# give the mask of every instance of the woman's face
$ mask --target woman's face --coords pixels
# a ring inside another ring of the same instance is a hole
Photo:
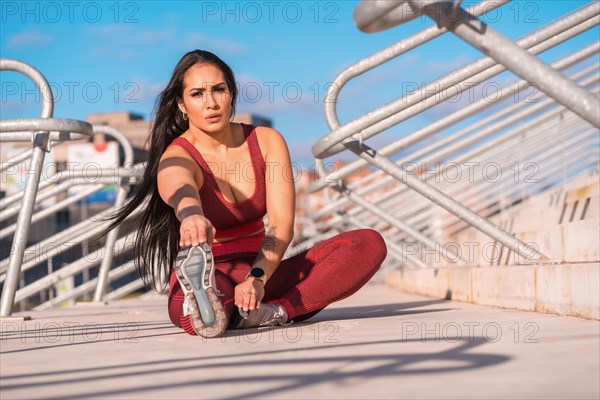
[[[184,77],[183,97],[177,100],[181,111],[187,113],[189,119],[190,127],[193,126],[206,133],[217,132],[225,128],[229,123],[231,112],[231,96],[224,75],[220,69],[211,64],[196,64],[187,71]]]

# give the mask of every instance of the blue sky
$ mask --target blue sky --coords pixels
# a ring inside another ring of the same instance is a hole
[[[166,83],[175,64],[186,51],[197,48],[213,51],[232,66],[241,90],[239,112],[254,112],[272,119],[275,127],[287,138],[294,160],[305,163],[310,159],[310,146],[329,131],[322,112],[326,86],[345,68],[365,57],[431,25],[430,19],[422,18],[386,31],[372,34],[363,33],[356,28],[351,15],[358,1],[308,1],[122,1],[55,1],[37,2],[1,1],[1,56],[25,61],[38,68],[51,83],[56,96],[55,117],[85,119],[91,113],[127,110],[150,117],[156,95]],[[338,105],[340,120],[346,122],[399,96],[407,83],[422,84],[479,57],[480,53],[449,33],[420,48],[404,55],[350,83],[343,89]],[[561,1],[516,1],[483,19],[512,39],[517,38],[587,3],[575,0]],[[12,73],[2,72],[1,77],[1,118],[35,117],[39,114],[40,100],[34,93],[33,84]],[[417,116],[385,133],[382,143],[430,122],[446,111],[442,109]],[[581,35],[575,43],[585,44],[599,37],[598,28]],[[569,45],[542,56],[551,61],[574,48]]]

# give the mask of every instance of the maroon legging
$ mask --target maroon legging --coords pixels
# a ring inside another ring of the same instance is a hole
[[[350,296],[366,284],[379,268],[385,257],[387,251],[384,241],[378,232],[368,229],[362,229],[343,233],[317,244],[312,248],[288,259],[282,261],[265,286],[265,296],[263,302],[281,304],[287,311],[289,320],[301,321],[310,318],[330,304]],[[216,284],[229,319],[234,311],[234,287],[245,279],[257,254],[241,255],[237,257],[227,256],[215,260],[216,274]],[[182,311],[184,296],[175,274],[171,272],[170,287],[168,302],[169,315],[174,325],[183,328],[187,333],[195,335],[188,316],[183,316]]]

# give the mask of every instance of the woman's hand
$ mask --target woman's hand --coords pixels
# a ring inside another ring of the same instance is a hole
[[[250,277],[244,281],[237,285],[234,290],[234,295],[235,305],[239,308],[245,311],[259,309],[265,292],[263,282]]]
[[[179,243],[180,247],[187,246],[197,246],[202,243],[206,243],[211,245],[214,239],[215,231],[216,231],[212,224],[205,216],[197,214],[194,214],[187,216],[181,220],[180,233],[180,241]]]

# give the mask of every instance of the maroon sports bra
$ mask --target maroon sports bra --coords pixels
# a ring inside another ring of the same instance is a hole
[[[187,139],[180,137],[174,139],[171,145],[177,145],[183,148],[189,153],[199,166],[203,174],[204,182],[199,192],[205,217],[212,223],[216,230],[215,238],[233,237],[247,235],[258,231],[264,227],[263,218],[266,213],[266,196],[265,175],[266,167],[256,135],[255,126],[242,124],[251,159],[251,166],[254,173],[255,186],[253,195],[249,198],[240,202],[232,203],[224,198],[219,188],[212,170],[198,151]],[[240,169],[236,168],[237,179],[251,179],[247,171],[250,165],[242,165]]]

